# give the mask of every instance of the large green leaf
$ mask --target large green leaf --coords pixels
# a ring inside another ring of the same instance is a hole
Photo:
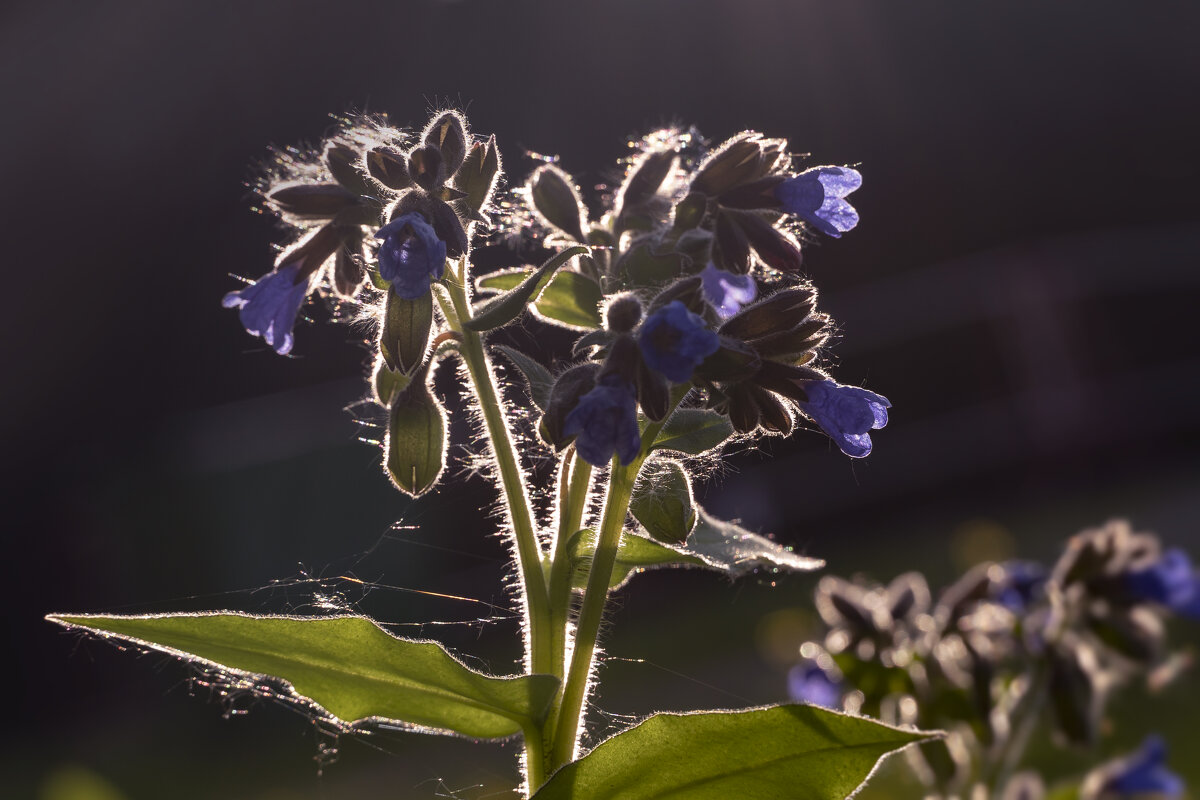
[[[46,619],[63,625],[121,639],[230,671],[275,676],[289,683],[298,699],[310,701],[347,724],[387,719],[446,733],[455,733],[474,738],[498,738],[514,735],[531,722],[541,722],[557,689],[558,680],[552,676],[493,677],[471,670],[453,657],[438,642],[397,639],[364,616],[312,617],[256,616],[230,612],[136,616],[84,615],[50,615]]]
[[[534,796],[532,800],[781,800],[841,800],[851,795],[868,777],[881,757],[914,743],[934,738],[936,734],[897,729],[863,717],[851,716],[813,706],[789,705],[747,710],[654,715],[638,725],[608,739],[579,760],[562,767]]]
[[[578,272],[564,270],[555,274],[537,298],[532,307],[536,315],[551,323],[562,325],[575,329],[600,329],[602,322],[599,307],[603,299],[603,293],[599,285],[591,278]],[[526,268],[492,273],[479,279],[476,284],[480,290],[514,291],[523,282],[530,279],[531,274]]]
[[[464,322],[464,326],[474,331],[487,331],[508,323],[521,314],[530,301],[538,297],[539,293],[544,293],[556,271],[566,264],[571,258],[590,252],[586,246],[574,246],[561,251],[550,258],[541,266],[532,272],[524,273],[519,281],[502,294],[486,302],[477,311],[474,317]],[[486,278],[479,283],[480,288],[498,288],[485,286]]]

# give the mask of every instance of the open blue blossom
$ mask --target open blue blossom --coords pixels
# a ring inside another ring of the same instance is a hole
[[[420,214],[413,212],[401,216],[379,229],[375,238],[384,239],[378,254],[380,276],[391,283],[393,288],[400,297],[411,300],[427,295],[432,281],[440,279],[444,271],[446,256],[446,244],[439,238],[431,225]]]
[[[827,235],[837,238],[857,225],[859,217],[856,211],[844,198],[861,186],[862,176],[857,170],[843,167],[823,166],[810,169],[784,181],[775,188],[775,195],[782,205],[783,210],[800,217]]]
[[[840,681],[835,680],[814,661],[809,660],[791,668],[788,674],[788,684],[789,694],[792,700],[832,709],[838,708],[841,704],[843,690]]]
[[[287,354],[293,347],[293,330],[297,316],[309,291],[309,280],[299,278],[300,261],[284,265],[260,278],[244,289],[226,294],[222,301],[223,308],[240,308],[239,318],[248,333],[254,336],[262,336],[265,342],[281,355]]]
[[[720,347],[718,335],[706,327],[702,318],[692,312],[681,302],[676,300],[650,314],[643,324],[638,337],[638,345],[646,365],[677,384],[689,381],[695,368]]]
[[[732,316],[740,311],[743,305],[752,302],[757,295],[757,283],[751,275],[737,275],[718,268],[711,261],[701,273],[702,285],[705,298],[717,311],[722,320]]]
[[[1188,616],[1200,617],[1200,577],[1194,569],[1188,555],[1182,549],[1174,548],[1166,551],[1156,563],[1144,569],[1128,573],[1125,577],[1126,587],[1139,599],[1160,604],[1175,612]]]
[[[888,418],[887,410],[891,404],[885,397],[862,388],[842,385],[830,380],[807,382],[803,386],[809,402],[799,403],[801,410],[822,428],[835,442],[846,455],[856,458],[866,457],[871,452],[872,446],[869,430],[882,428],[887,424]]]
[[[1103,795],[1115,795],[1120,798],[1131,798],[1149,796],[1168,798],[1177,798],[1183,795],[1184,783],[1180,777],[1166,768],[1165,763],[1167,752],[1165,742],[1157,735],[1148,736],[1137,752],[1111,767],[1111,771],[1106,775],[1099,793]]]
[[[636,413],[636,393],[633,385],[618,376],[609,376],[581,398],[575,408],[567,415],[563,429],[564,435],[575,436],[575,449],[583,459],[594,466],[602,466],[608,463],[615,453],[623,466],[630,464],[641,450],[641,438]]]

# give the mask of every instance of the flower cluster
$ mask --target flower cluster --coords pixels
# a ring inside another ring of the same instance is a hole
[[[659,131],[644,140],[607,208],[593,218],[572,178],[556,164],[539,165],[496,221],[490,202],[501,169],[495,142],[471,137],[462,114],[444,111],[415,138],[373,120],[340,131],[316,157],[262,187],[266,204],[299,233],[296,243],[282,252],[274,270],[246,288],[226,295],[225,305],[239,308],[244,327],[283,354],[293,349],[293,328],[306,297],[321,292],[365,305],[379,321],[375,395],[391,412],[388,467],[400,488],[418,494],[440,475],[440,465],[390,457],[401,444],[394,430],[422,423],[428,436],[444,436],[441,402],[426,389],[431,359],[460,345],[464,323],[479,333],[506,324],[528,306],[544,321],[582,331],[574,352],[590,370],[562,370],[552,406],[542,405],[542,436],[558,449],[574,443],[576,452],[592,464],[631,463],[640,453],[643,425],[661,421],[680,405],[703,406],[741,435],[790,434],[799,421],[823,430],[844,454],[858,458],[871,453],[871,432],[887,424],[888,399],[865,389],[843,385],[818,368],[820,351],[829,336],[830,319],[816,309],[816,289],[799,277],[805,229],[837,238],[855,227],[858,217],[846,197],[861,185],[861,174],[847,167],[819,166],[794,173],[786,141],[746,131],[705,154],[680,131]],[[472,240],[484,226],[533,234],[545,246],[576,247],[576,258],[478,277],[472,284],[466,257]],[[467,290],[499,294],[476,305],[472,319],[432,287],[452,280]]]
[[[1195,617],[1200,580],[1183,550],[1163,548],[1155,535],[1133,532],[1126,522],[1116,521],[1073,537],[1052,569],[1030,560],[979,564],[934,599],[922,575],[908,572],[885,586],[829,576],[821,579],[815,604],[828,629],[822,641],[802,644],[800,661],[788,677],[788,691],[795,700],[871,714],[899,723],[949,731],[944,758],[927,758],[914,750],[907,755],[916,773],[934,796],[972,795],[982,787],[1033,800],[1045,796],[1043,779],[1035,773],[1023,772],[1005,787],[990,785],[989,759],[1007,759],[1010,770],[1029,727],[1046,718],[1060,741],[1093,745],[1100,735],[1104,708],[1113,692],[1135,676],[1155,674],[1158,682],[1171,672],[1164,622],[1172,614]],[[1080,796],[1092,800],[1128,798],[1154,792],[1163,797],[1180,797],[1183,783],[1164,766],[1165,747],[1153,736],[1137,754],[1101,766],[1082,779]]]

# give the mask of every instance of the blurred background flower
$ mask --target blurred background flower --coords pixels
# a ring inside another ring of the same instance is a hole
[[[496,132],[511,186],[554,153],[589,197],[609,186],[626,138],[677,120],[717,142],[745,127],[784,137],[813,164],[850,164],[868,177],[849,199],[862,221],[836,241],[819,235],[803,259],[839,329],[837,379],[885,395],[895,406],[869,460],[849,462],[823,435],[797,436],[733,456],[723,478],[696,491],[706,507],[827,560],[836,574],[924,572],[940,586],[974,563],[1020,556],[1050,561],[1068,534],[1118,515],[1190,552],[1200,552],[1197,299],[1200,60],[1194,54],[1200,6],[1180,4],[1131,9],[1127,3],[782,2],[778,0],[625,0],[555,5],[533,2],[264,2],[216,7],[146,2],[75,4],[24,1],[0,11],[0,82],[10,116],[0,135],[7,264],[18,286],[0,320],[7,559],[10,714],[0,761],[14,797],[62,797],[62,786],[99,786],[91,796],[215,798],[483,795],[511,785],[510,752],[386,731],[359,738],[332,737],[268,699],[224,691],[157,656],[136,663],[97,643],[80,644],[40,620],[45,611],[150,611],[215,607],[309,611],[351,603],[408,633],[468,644],[496,671],[513,666],[502,549],[478,514],[495,500],[482,480],[409,502],[394,493],[378,467],[377,429],[355,422],[366,350],[354,328],[323,323],[339,311],[332,301],[302,308],[291,359],[281,359],[218,307],[236,275],[253,279],[274,266],[272,219],[250,213],[255,160],[269,158],[266,146],[318,140],[337,124],[327,112],[386,111],[397,124],[421,124],[432,107],[465,106],[475,131]],[[704,575],[679,572],[634,580],[616,617],[601,705],[619,726],[638,708],[722,707],[784,700],[797,646],[816,631],[812,577],[750,579],[734,587]],[[1118,732],[1104,752],[1130,752],[1147,729],[1159,730],[1179,755],[1194,751],[1195,680],[1110,708]],[[565,342],[533,324],[507,333],[552,358]],[[521,264],[524,258],[499,245],[477,253],[481,269]],[[1189,786],[1200,786],[1200,763],[1182,757],[1171,765]],[[461,445],[451,452],[458,470],[473,464]],[[455,376],[443,374],[436,388],[454,393]],[[1086,771],[1085,758],[1049,766]],[[421,628],[423,618],[462,624]]]

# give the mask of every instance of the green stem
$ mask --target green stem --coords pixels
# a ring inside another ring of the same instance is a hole
[[[475,390],[491,450],[496,461],[515,542],[524,603],[525,621],[526,673],[553,673],[551,621],[546,579],[542,566],[543,552],[534,527],[532,511],[523,473],[517,461],[516,452],[500,399],[495,376],[479,333],[461,324],[472,317],[465,284],[466,263],[457,281],[449,279],[445,282],[453,309],[442,308],[449,319],[452,313],[462,339],[459,349]],[[543,782],[545,761],[543,731],[539,728],[525,731],[527,778],[531,795]]]
[[[620,540],[637,476],[665,422],[648,423],[642,434],[642,448],[638,456],[627,466],[622,466],[614,459],[606,495],[604,511],[576,629],[575,639],[560,706],[555,722],[551,760],[552,771],[575,759],[580,729],[584,721],[584,708],[591,685],[590,678],[602,619]],[[690,383],[675,388],[670,407],[672,412],[690,388]]]
[[[526,797],[531,796],[545,782],[546,774],[545,733],[541,727],[532,727],[523,730],[525,749],[525,763]]]
[[[559,519],[549,577],[549,596],[552,618],[553,662],[556,669],[555,674],[561,677],[565,674],[566,631],[571,600],[573,570],[568,551],[568,546],[573,535],[582,528],[582,522],[587,503],[592,471],[592,466],[576,455],[564,460],[564,479],[567,485],[566,490],[560,497]]]
[[[588,499],[592,473],[592,466],[574,453],[572,448],[564,458],[560,483],[558,526],[550,566],[549,595],[552,620],[552,653],[554,674],[561,679],[567,674],[566,651],[569,632],[575,565],[571,560],[568,546],[574,534],[581,529]],[[553,702],[545,727],[547,757],[552,754],[554,732],[564,695],[560,692]],[[553,768],[555,764],[547,762],[547,768]]]

